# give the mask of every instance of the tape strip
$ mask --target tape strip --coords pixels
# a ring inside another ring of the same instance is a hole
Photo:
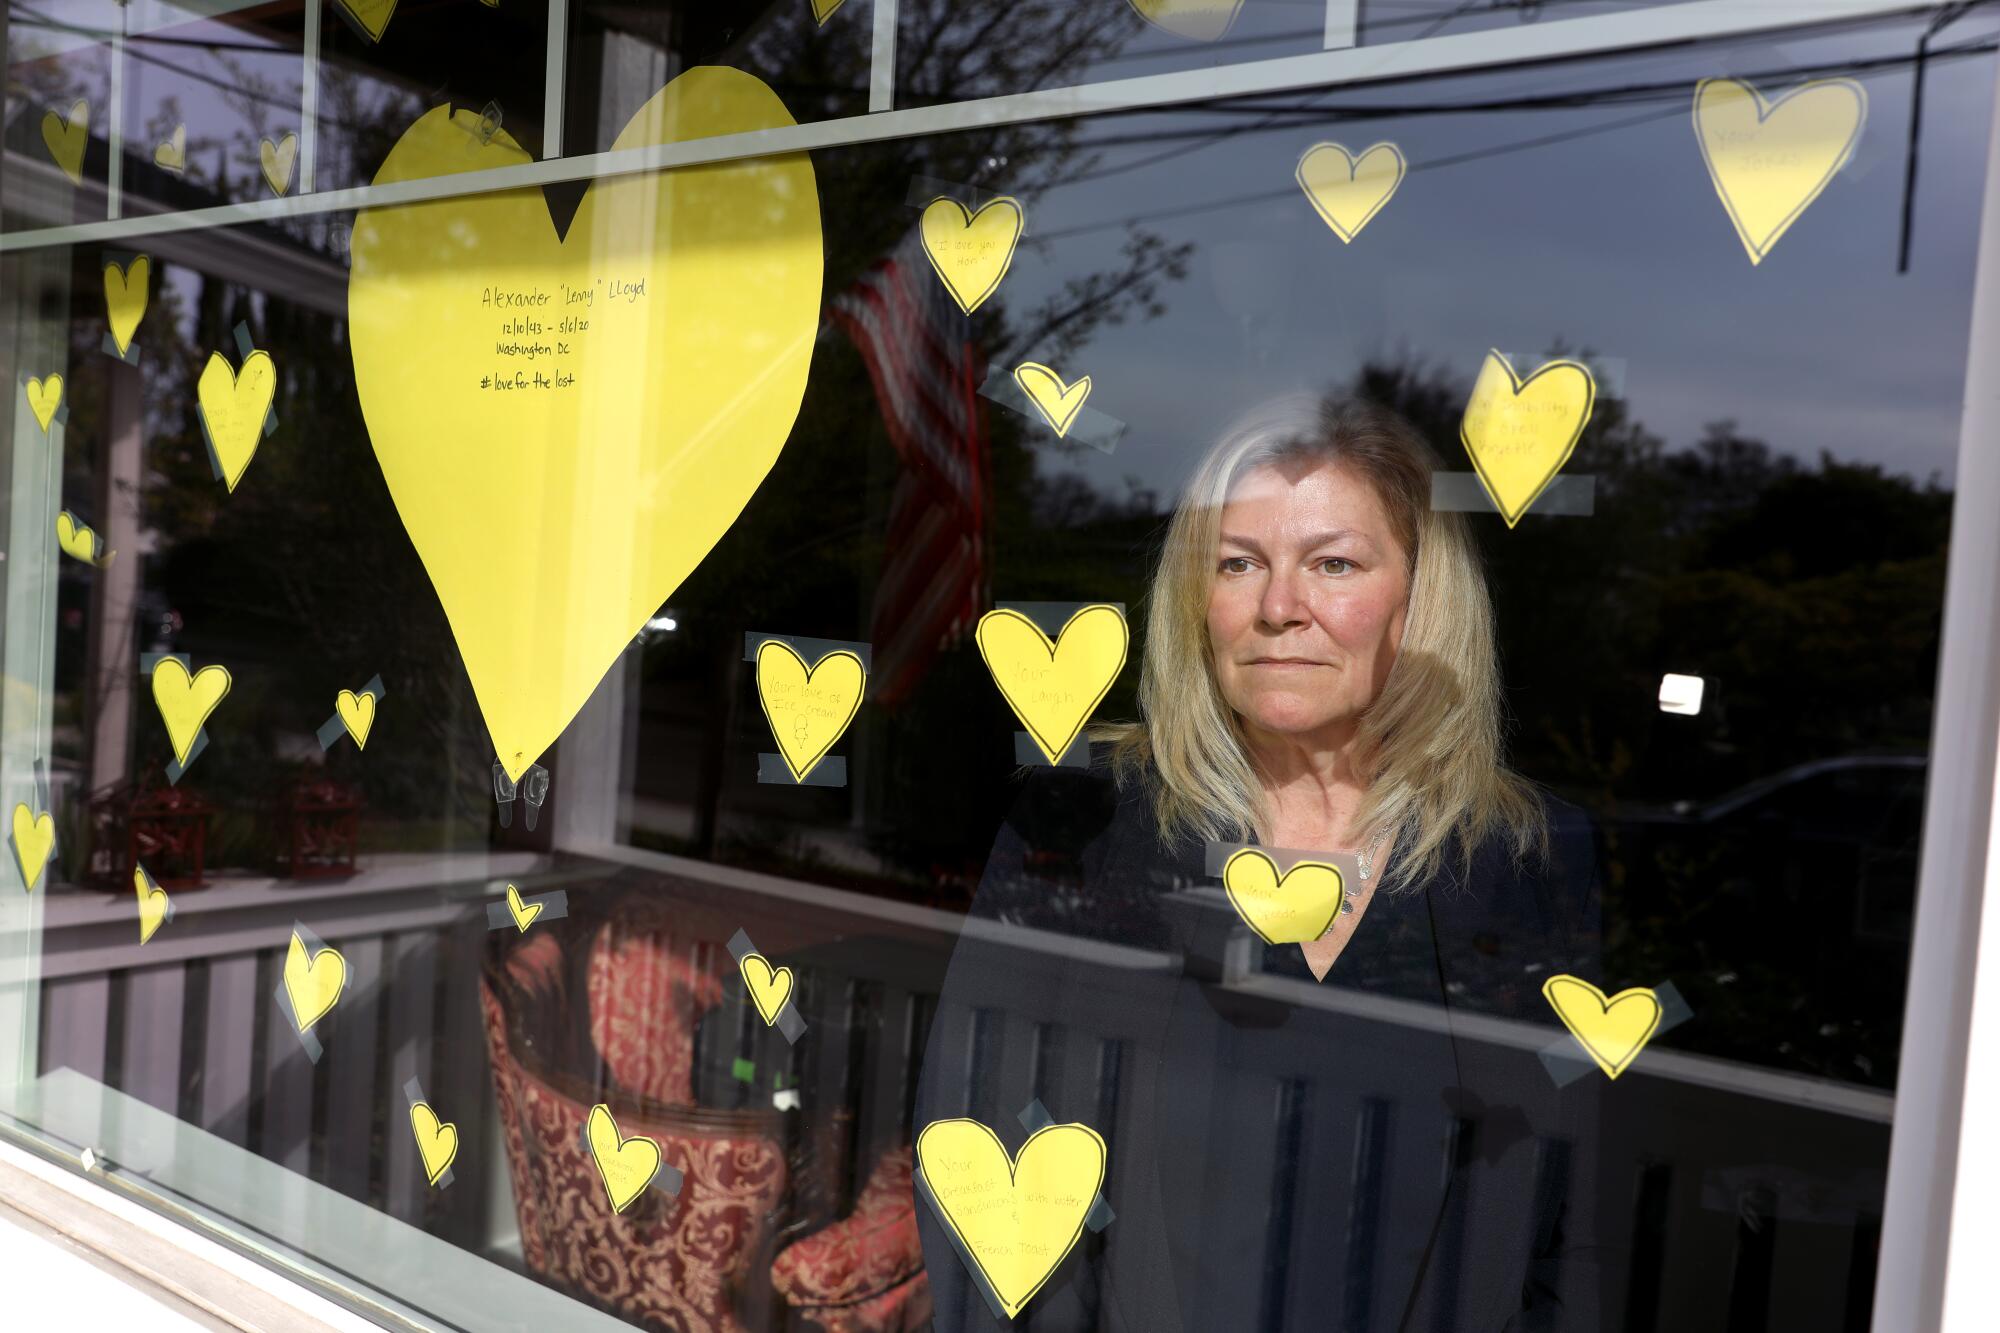
[[[1051,765],[1043,751],[1030,734],[1024,731],[1014,731],[1014,759],[1017,765],[1027,767],[1054,767],[1088,769],[1089,765],[1090,744],[1087,735],[1080,733],[1055,765]]]
[[[1498,513],[1497,509],[1476,472],[1434,472],[1432,480],[1431,509],[1441,512]],[[1594,475],[1561,475],[1535,500],[1525,516],[1591,516],[1594,512]]]
[[[167,653],[141,652],[139,660],[139,668],[141,676],[149,676],[160,661],[170,659],[178,662],[192,674],[191,655],[184,653]]]
[[[1063,442],[1086,445],[1108,455],[1113,453],[1130,427],[1124,422],[1086,404],[1078,411],[1066,434],[1055,437]],[[1040,410],[1020,387],[1010,370],[993,368],[978,390],[980,395],[1029,420],[1037,426],[1055,434]]]
[[[827,756],[812,768],[802,780],[795,780],[784,758],[777,754],[759,752],[757,780],[760,784],[838,788],[847,786],[847,771],[845,758],[841,756]]]
[[[668,1163],[662,1153],[659,1168],[647,1186],[648,1190],[656,1190],[670,1197],[678,1197],[684,1182],[684,1172]],[[587,1112],[579,1131],[581,1148],[587,1160],[596,1161],[589,1139],[589,1118]]]
[[[1039,1098],[1035,1098],[1018,1114],[1017,1119],[1031,1135],[1056,1122]],[[1115,1219],[1115,1214],[1100,1192],[1093,1197],[1092,1206],[1086,1216],[1086,1226],[1093,1232],[1100,1232]]]
[[[809,670],[821,658],[832,652],[849,651],[859,657],[866,671],[872,671],[872,648],[869,643],[815,638],[781,634],[745,632],[743,660],[754,663],[760,644],[769,641],[780,641],[790,646],[807,662]]]
[[[319,729],[316,734],[322,751],[328,751],[347,732],[345,723],[337,709]],[[381,676],[377,672],[361,690],[355,691],[357,695],[373,695],[378,706],[387,695]]]
[[[1114,608],[1129,621],[1125,604],[1121,602],[1061,602],[1006,601],[994,603],[996,609],[1004,609],[1016,611],[1030,619],[1052,640],[1058,638],[1062,629],[1077,612],[1088,606],[1107,605]]]
[[[1219,877],[1227,860],[1238,851],[1251,847],[1267,855],[1283,875],[1302,859],[1333,864],[1348,883],[1359,885],[1360,881],[1358,855],[1352,851],[1330,850],[1311,850],[1265,847],[1253,842],[1232,842],[1210,841],[1205,844],[1205,873],[1211,877]]]
[[[165,769],[170,785],[177,785],[179,780],[207,748],[208,742],[205,726],[197,735],[190,748],[185,764],[177,759],[169,761]]]
[[[410,1109],[419,1103],[429,1104],[419,1079],[412,1077],[403,1084],[403,1091]],[[448,1165],[433,1184],[436,1189],[449,1188],[454,1181],[454,1174]],[[435,1108],[431,1108],[435,1116]]]
[[[559,889],[546,894],[522,897],[523,906],[542,905],[542,911],[529,926],[567,917],[567,891]],[[517,929],[509,907],[503,898],[500,902],[485,904],[489,930]]]
[[[907,206],[921,210],[940,197],[954,198],[973,213],[994,199],[1010,196],[1011,191],[993,189],[922,176],[912,177],[906,197]]]
[[[34,782],[40,811],[52,811],[47,765],[44,759],[37,757],[33,763]]]
[[[205,412],[197,403],[197,416],[214,479],[219,482],[224,480],[223,469],[206,422]]]
[[[796,1000],[797,992],[795,984],[794,993],[788,1000],[774,1024],[790,1045],[795,1043],[806,1032],[807,1025],[799,1014]],[[727,942],[727,947],[738,966],[739,974],[744,958],[753,953],[761,954],[756,948],[745,930],[739,928]]]
[[[103,353],[132,366],[138,366],[140,362],[140,349],[136,342],[121,353],[112,334],[107,330],[102,339],[100,349]]]
[[[1558,1087],[1565,1087],[1599,1070],[1598,1066],[1580,1047],[1574,1036],[1565,1031],[1564,1035],[1541,1049],[1537,1054]],[[1671,981],[1653,988],[1662,1010],[1659,1024],[1653,1034],[1655,1038],[1693,1018],[1692,1009]],[[1642,1051],[1623,1072],[1629,1072],[1643,1057]]]

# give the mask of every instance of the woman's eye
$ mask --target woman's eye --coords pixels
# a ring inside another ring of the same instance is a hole
[[[1247,571],[1250,563],[1248,559],[1243,557],[1225,557],[1220,562],[1220,571],[1226,573],[1242,573]]]
[[[1352,563],[1342,558],[1334,557],[1319,561],[1322,572],[1335,575],[1344,574],[1353,568]]]

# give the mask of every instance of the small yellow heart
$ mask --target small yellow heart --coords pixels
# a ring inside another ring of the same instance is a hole
[[[54,526],[59,548],[64,553],[86,563],[95,564],[97,560],[98,537],[91,528],[84,524],[68,511],[64,510],[57,515]]]
[[[1011,1320],[1046,1282],[1081,1237],[1087,1217],[1103,1183],[1108,1150],[1101,1135],[1083,1124],[1051,1124],[1034,1133],[1011,1161],[997,1134],[974,1119],[950,1119],[931,1123],[917,1136],[917,1167],[943,1221],[963,1246]]]
[[[817,23],[823,25],[841,6],[844,0],[811,0],[811,8]]]
[[[185,767],[192,748],[206,720],[230,689],[232,678],[227,669],[219,665],[210,665],[191,676],[185,666],[175,658],[167,657],[157,661],[152,674],[153,695],[168,731],[177,761]]]
[[[337,0],[373,42],[380,40],[397,6],[398,0]]]
[[[523,900],[516,886],[510,883],[506,887],[506,899],[509,911],[518,931],[523,932],[541,915],[545,906],[544,902],[527,903]]]
[[[137,328],[147,308],[149,296],[150,260],[145,254],[134,257],[128,267],[122,268],[114,262],[107,262],[102,272],[106,297],[109,328],[120,356],[127,354]]]
[[[1398,146],[1382,141],[1366,149],[1357,160],[1340,143],[1324,142],[1313,145],[1300,158],[1294,176],[1319,215],[1343,242],[1350,242],[1389,201],[1406,175],[1407,163]]]
[[[52,374],[44,378],[30,378],[25,385],[27,400],[33,415],[43,431],[48,432],[61,403],[64,385],[63,377],[58,374]]]
[[[1121,671],[1127,656],[1129,632],[1123,615],[1113,606],[1093,603],[1072,614],[1053,643],[1037,624],[1017,610],[989,610],[979,621],[974,634],[981,653],[1001,693],[1051,765],[1059,763]]]
[[[264,177],[275,195],[282,196],[286,194],[290,186],[298,152],[297,134],[288,132],[275,142],[267,138],[260,140],[260,161]]]
[[[1229,31],[1241,8],[1243,0],[1128,0],[1133,9],[1146,21],[1177,36],[1204,42],[1217,40]]]
[[[1228,898],[1246,924],[1268,944],[1303,943],[1319,939],[1336,921],[1344,895],[1344,879],[1338,867],[1326,862],[1302,860],[1280,875],[1274,862],[1261,850],[1245,847],[1232,854],[1224,864],[1222,877]]]
[[[843,734],[858,711],[865,689],[865,668],[858,654],[842,649],[824,654],[809,670],[803,659],[787,642],[768,639],[757,647],[756,678],[760,702],[780,752],[795,780],[802,782]]]
[[[1867,93],[1859,82],[1846,78],[1809,81],[1771,102],[1749,83],[1729,78],[1710,78],[1697,83],[1693,106],[1694,129],[1716,191],[1752,262],[1757,265],[1850,160],[1866,119]]]
[[[660,1146],[653,1139],[643,1136],[622,1137],[607,1105],[599,1104],[592,1108],[588,1120],[588,1139],[592,1158],[598,1168],[614,1212],[621,1213],[641,1195],[659,1171],[662,1161]]]
[[[45,812],[35,816],[26,803],[15,805],[12,815],[12,832],[15,851],[25,886],[30,893],[34,890],[53,852],[56,832],[52,814]]]
[[[996,290],[1008,269],[1026,222],[1022,207],[1013,197],[1001,196],[984,203],[976,212],[970,212],[958,200],[940,196],[924,208],[920,221],[921,241],[928,259],[961,309],[970,314]]]
[[[336,712],[359,748],[364,748],[376,714],[376,699],[372,693],[355,694],[352,690],[342,689],[336,697]]]
[[[283,981],[300,1033],[306,1032],[337,1004],[347,976],[347,967],[343,956],[333,948],[327,947],[310,956],[300,934],[295,930],[291,935],[283,970]]]
[[[1067,385],[1054,370],[1040,363],[1024,362],[1013,371],[1016,382],[1059,437],[1064,437],[1089,395],[1092,384],[1091,376],[1085,375]]]
[[[794,975],[789,966],[773,969],[770,963],[760,955],[753,952],[744,955],[739,964],[746,988],[766,1025],[774,1025],[793,991]]]
[[[156,886],[142,866],[136,866],[133,875],[134,888],[137,895],[141,945],[147,944],[168,917],[171,901],[166,892]]]
[[[1546,362],[1523,381],[1503,354],[1489,350],[1461,420],[1461,437],[1482,483],[1511,530],[1551,483],[1571,456],[1590,417],[1594,403],[1595,381],[1587,366],[1567,359]]]
[[[171,137],[155,146],[153,157],[156,166],[174,175],[184,174],[186,163],[185,151],[187,132],[186,124],[178,124]]]
[[[458,1134],[454,1123],[441,1121],[427,1102],[417,1101],[410,1106],[410,1121],[429,1184],[434,1186],[453,1162],[458,1146]]]
[[[221,468],[227,489],[232,493],[257,450],[275,394],[276,368],[268,353],[258,349],[245,358],[239,373],[220,352],[212,353],[197,383],[197,399],[202,421]]]
[[[66,118],[52,110],[45,113],[41,125],[42,137],[54,161],[74,184],[81,184],[84,155],[88,140],[89,104],[86,99],[78,99],[72,103]]]
[[[1653,989],[1640,987],[1628,989],[1611,998],[1591,983],[1570,975],[1553,975],[1543,984],[1543,993],[1562,1022],[1609,1078],[1617,1078],[1633,1061],[1655,1033],[1662,1018],[1662,1007]]]

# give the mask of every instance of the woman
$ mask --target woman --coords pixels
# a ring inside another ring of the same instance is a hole
[[[1104,1198],[1116,1220],[1084,1237],[1029,1304],[1039,1329],[1495,1329],[1598,1326],[1587,1232],[1592,1082],[1559,1083],[1534,1052],[1562,1035],[1537,992],[1552,971],[1597,978],[1591,845],[1585,824],[1503,767],[1489,598],[1462,518],[1429,508],[1434,455],[1409,425],[1382,407],[1288,398],[1242,422],[1201,463],[1171,522],[1150,595],[1138,725],[1107,729],[1091,771],[1037,773],[1000,835],[946,981],[919,1088],[917,1125],[963,1115],[989,1125],[1014,1152],[1042,1115],[1092,1126],[1109,1146]],[[1302,945],[1263,945],[1216,892],[1213,868],[1228,843],[1353,854],[1347,904],[1323,936]],[[924,1206],[925,1250],[941,1330],[995,1323],[948,1236]]]

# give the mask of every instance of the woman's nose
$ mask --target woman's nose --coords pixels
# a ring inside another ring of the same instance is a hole
[[[1274,569],[1268,577],[1263,589],[1259,610],[1261,619],[1273,628],[1281,628],[1300,623],[1303,619],[1303,603],[1295,572]]]

